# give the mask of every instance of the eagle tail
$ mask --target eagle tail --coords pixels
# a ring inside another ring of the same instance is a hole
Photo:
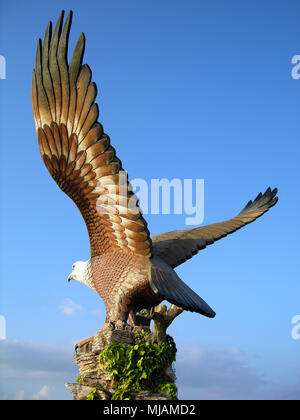
[[[199,313],[207,317],[213,318],[216,314],[209,305],[188,286],[181,280],[174,270],[170,267],[162,269],[155,264],[152,268],[151,273],[150,286],[155,293],[160,295],[173,304],[186,310]]]

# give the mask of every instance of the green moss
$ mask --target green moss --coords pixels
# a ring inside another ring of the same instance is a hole
[[[172,399],[175,400],[177,399],[177,388],[175,384],[167,383],[162,383],[159,388],[162,392],[163,391],[167,392]]]
[[[89,400],[99,400],[99,398],[97,394],[97,388],[95,387],[93,387],[90,391],[86,398],[84,399]]]
[[[155,343],[152,344],[146,341],[147,333],[142,333],[135,335],[135,345],[126,347],[124,344],[118,343],[108,345],[105,349],[99,356],[99,362],[103,367],[110,372],[114,393],[112,399],[117,400],[132,399],[134,395],[140,391],[146,391],[155,392],[162,390],[168,393],[171,398],[176,398],[177,389],[175,385],[169,383],[164,380],[164,373],[166,369],[176,359],[176,347],[172,338],[167,335],[167,340],[159,344]]]
[[[97,395],[97,391],[104,391],[104,390],[103,386],[99,385],[98,385],[95,387],[91,388],[90,392],[89,393],[85,399],[88,400],[100,400],[99,396]]]
[[[83,376],[79,375],[76,381],[77,383],[78,384],[82,384],[82,377]]]

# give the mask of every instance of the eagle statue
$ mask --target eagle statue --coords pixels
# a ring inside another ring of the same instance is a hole
[[[63,24],[64,13],[62,11],[52,35],[52,22],[48,24],[43,41],[38,41],[32,84],[32,106],[40,153],[47,169],[60,188],[75,202],[85,221],[89,235],[91,254],[90,260],[76,262],[68,279],[73,279],[83,283],[96,291],[103,300],[106,308],[106,326],[119,321],[135,326],[147,325],[150,321],[138,315],[142,309],[149,310],[165,300],[183,309],[213,318],[215,313],[206,302],[179,278],[174,269],[205,247],[248,224],[264,214],[277,202],[277,189],[268,188],[264,194],[260,193],[254,201],[250,201],[237,216],[222,222],[190,229],[173,231],[151,237],[136,197],[108,136],[98,121],[99,111],[95,101],[97,93],[96,84],[91,81],[92,74],[88,65],[83,63],[85,36],[81,32],[69,64],[67,59],[68,42],[72,16],[71,11]],[[82,341],[79,346],[85,343],[88,339]]]

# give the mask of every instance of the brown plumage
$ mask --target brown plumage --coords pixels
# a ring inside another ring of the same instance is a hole
[[[52,36],[52,23],[48,24],[43,42],[39,39],[36,56],[36,61],[32,82],[32,105],[40,152],[46,167],[59,186],[77,205],[86,223],[90,239],[91,259],[86,263],[75,264],[71,278],[81,281],[95,290],[105,302],[107,313],[107,322],[126,321],[130,312],[134,323],[138,324],[142,320],[135,316],[135,312],[158,304],[165,299],[187,310],[194,311],[212,318],[215,312],[177,276],[173,268],[177,266],[208,245],[258,218],[277,202],[276,190],[269,189],[248,204],[238,216],[224,222],[192,229],[170,232],[155,236],[151,240],[148,229],[130,185],[108,136],[104,133],[102,125],[98,121],[98,107],[95,101],[97,93],[96,85],[91,80],[91,71],[88,65],[82,63],[86,38],[81,33],[69,65],[67,59],[68,40],[72,17],[71,11],[64,24],[62,11]]]

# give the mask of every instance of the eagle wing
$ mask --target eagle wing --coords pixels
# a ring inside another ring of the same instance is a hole
[[[63,26],[64,11],[59,18],[52,37],[52,23],[48,24],[43,42],[39,39],[36,55],[36,62],[32,82],[32,105],[40,152],[44,162],[51,175],[59,186],[77,205],[86,223],[89,234],[92,256],[100,255],[119,249],[150,257],[151,241],[147,225],[138,206],[137,197],[133,194],[125,172],[123,171],[121,162],[117,157],[108,137],[103,131],[102,125],[97,121],[99,112],[95,100],[97,92],[96,84],[91,81],[91,71],[88,65],[82,63],[85,45],[84,33],[80,35],[69,65],[67,57],[69,35],[72,17],[72,12],[69,13]]]
[[[196,228],[191,229],[174,231],[165,233],[152,237],[152,250],[153,254],[159,257],[173,268],[181,264],[207,246],[248,224],[252,222],[261,216],[277,203],[279,197],[276,197],[277,189],[272,190],[269,187],[264,194],[260,193],[253,202],[250,200],[243,210],[235,217],[226,221]]]

